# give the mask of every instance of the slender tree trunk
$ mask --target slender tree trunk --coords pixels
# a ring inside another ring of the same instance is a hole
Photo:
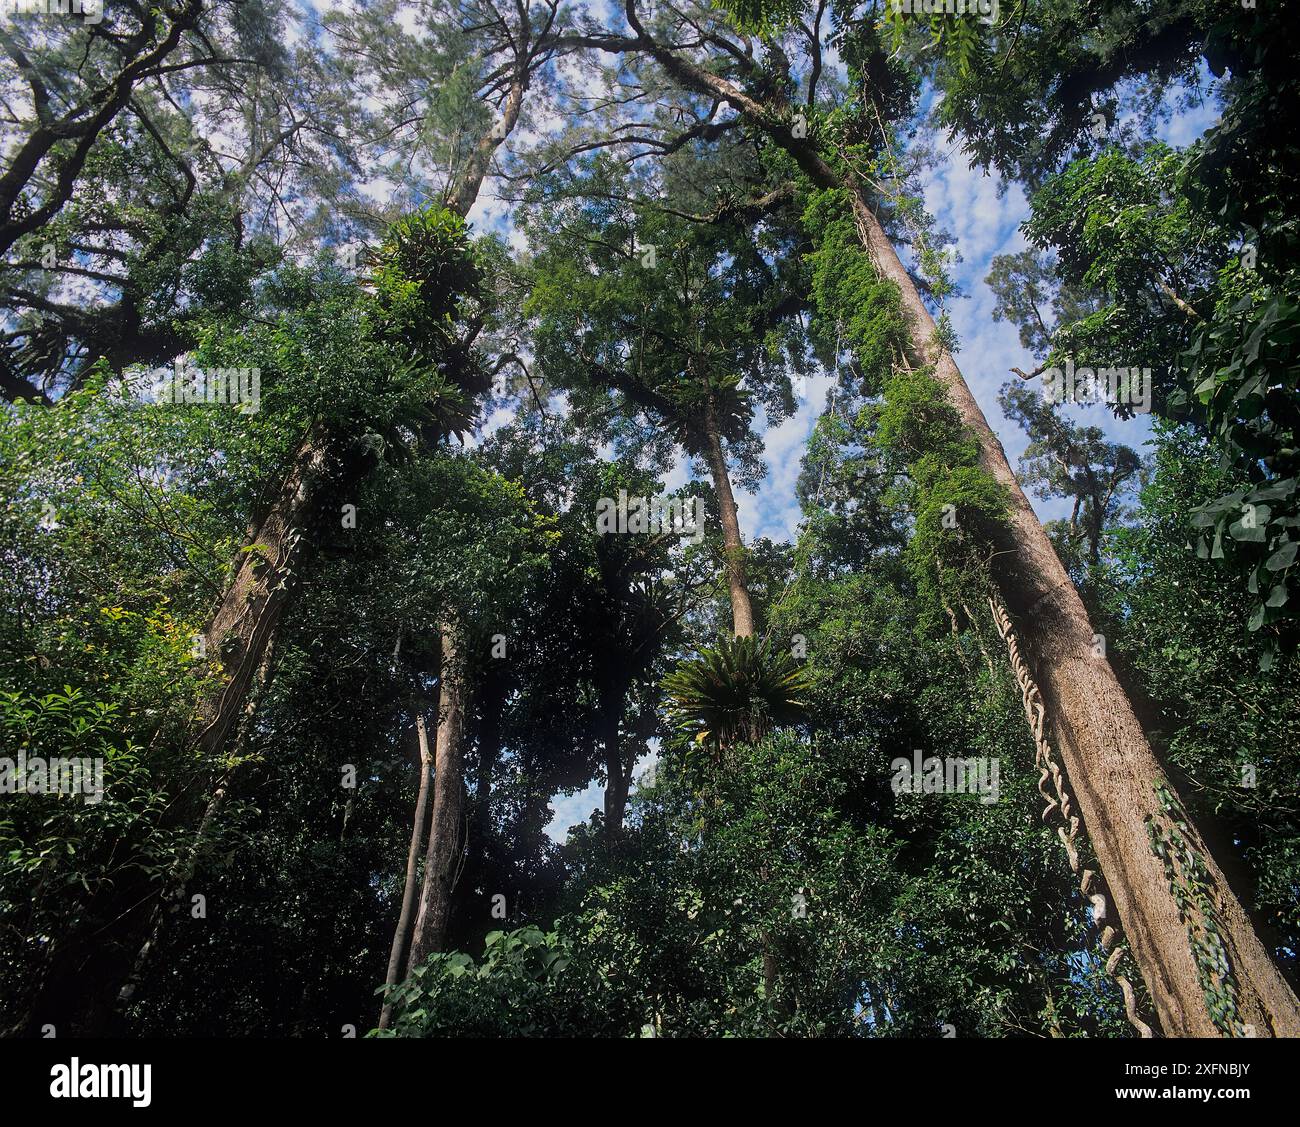
[[[615,674],[608,677],[599,692],[600,715],[599,719],[601,743],[604,751],[607,776],[604,800],[605,829],[607,841],[611,845],[621,837],[630,789],[632,767],[624,762],[622,743],[619,731],[631,678],[621,674]]]
[[[482,863],[490,827],[490,806],[492,774],[500,754],[502,718],[509,683],[495,658],[482,677],[477,698],[480,720],[477,736],[478,754],[474,788],[471,844],[478,864]]]
[[[466,682],[459,659],[455,625],[445,621],[441,627],[442,650],[440,714],[436,745],[435,792],[418,915],[415,922],[407,968],[407,976],[432,953],[444,950],[450,915],[450,902],[462,849],[461,823],[463,812],[463,737]]]
[[[706,401],[704,425],[708,460],[719,504],[726,559],[726,568],[733,613],[733,630],[736,637],[751,637],[755,632],[745,566],[745,549],[740,533],[737,510],[719,430],[714,403],[711,395]],[[778,965],[770,933],[764,927],[759,933],[765,1000],[775,1007]],[[783,1010],[777,1007],[774,1011],[780,1017],[786,1016]],[[760,876],[766,882],[767,874],[765,867]]]
[[[754,633],[754,622],[746,575],[744,542],[741,537],[736,503],[732,489],[713,402],[711,396],[706,402],[704,425],[706,455],[719,504],[726,560],[725,564],[733,615],[733,630],[736,637],[751,637]]]
[[[408,936],[410,931],[417,890],[417,872],[420,849],[424,839],[427,801],[433,758],[429,745],[423,710],[416,713],[416,722],[421,772],[407,861],[402,905],[392,944],[385,985],[391,987],[397,984],[401,977]],[[384,1001],[378,1026],[381,1030],[389,1028],[392,1012],[392,1002]]]
[[[846,191],[861,244],[880,275],[898,286],[916,359],[930,362],[959,414],[979,443],[982,466],[1007,490],[1011,510],[1004,543],[992,561],[994,579],[1037,665],[1036,675],[1087,830],[1164,1032],[1171,1036],[1219,1036],[1222,1032],[1211,1017],[1175,894],[1149,841],[1148,827],[1169,821],[1156,787],[1174,789],[1142,731],[1124,690],[1095,643],[1095,633],[1078,594],[1010,468],[1005,454],[950,354],[933,344],[936,325],[852,172],[839,173],[824,160],[809,137],[795,137],[788,116],[654,40],[639,20],[634,0],[625,0],[625,13],[635,39],[596,45],[615,51],[645,50],[682,86],[729,104],[786,151],[816,186]],[[1247,915],[1193,826],[1184,833],[1202,862],[1216,928],[1238,988],[1239,1033],[1300,1036],[1300,1003],[1260,940]]]

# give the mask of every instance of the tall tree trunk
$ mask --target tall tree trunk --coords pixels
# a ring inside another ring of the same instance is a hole
[[[1169,1035],[1214,1036],[1224,1032],[1212,1021],[1185,925],[1162,864],[1150,845],[1148,825],[1166,820],[1156,788],[1175,790],[1148,742],[1122,686],[1101,651],[1084,605],[1010,468],[1004,452],[949,353],[930,345],[935,326],[915,287],[863,195],[855,186],[851,201],[861,242],[882,276],[898,285],[917,356],[930,361],[964,423],[980,442],[981,464],[1007,491],[1012,505],[1002,551],[993,557],[994,579],[1035,659],[1035,672],[1087,830],[1163,1030]],[[1300,1036],[1300,1003],[1257,936],[1246,913],[1194,827],[1183,830],[1205,866],[1216,921],[1238,989],[1240,1022],[1260,1035]]]
[[[736,505],[720,434],[712,394],[705,402],[704,435],[707,459],[719,505],[724,544],[726,571],[733,614],[733,630],[736,637],[751,637],[754,633],[753,613],[747,584],[745,561],[745,548],[741,536]]]
[[[400,981],[403,968],[403,959],[411,926],[417,890],[417,872],[420,849],[424,839],[427,801],[433,758],[429,745],[425,718],[422,710],[417,710],[416,722],[421,772],[407,861],[402,905],[395,931],[388,965],[385,986],[392,987]],[[389,1028],[393,1006],[387,999],[382,1006],[378,1027],[382,1030]]]
[[[476,855],[481,861],[490,825],[490,802],[492,777],[500,752],[503,711],[508,691],[508,681],[498,659],[491,660],[481,680],[477,699],[480,719],[477,736],[478,752],[473,802],[472,839]]]
[[[713,397],[711,393],[706,400],[704,427],[708,460],[719,505],[726,559],[726,569],[733,613],[733,631],[736,637],[752,637],[755,632],[745,565],[745,550],[739,527],[737,510],[721,439]],[[778,965],[770,933],[765,927],[759,933],[765,1000],[775,1007]],[[759,874],[761,879],[767,881],[767,870],[765,865]],[[774,1009],[778,1017],[787,1016],[779,1006]]]
[[[251,530],[233,576],[203,633],[206,658],[219,670],[197,704],[194,721],[196,745],[206,756],[215,757],[223,748],[235,721],[244,710],[255,672],[276,636],[299,569],[305,541],[333,461],[323,434],[315,429],[300,444],[276,500]]]
[[[898,286],[916,359],[934,364],[935,375],[980,446],[981,464],[1006,490],[1011,504],[1004,545],[992,560],[994,580],[1036,662],[1036,674],[1093,847],[1165,1034],[1172,1036],[1217,1036],[1223,1033],[1212,1017],[1175,894],[1151,845],[1148,827],[1167,826],[1170,819],[1156,788],[1172,795],[1173,787],[1147,741],[1124,690],[1094,643],[1095,633],[1080,598],[1012,472],[1002,448],[949,353],[933,343],[935,324],[852,172],[839,173],[823,159],[810,138],[796,136],[781,108],[762,104],[735,85],[653,40],[637,16],[635,0],[625,0],[625,13],[636,38],[593,45],[616,51],[646,51],[682,86],[728,104],[785,150],[816,186],[846,191],[861,244],[880,275]],[[1228,963],[1237,984],[1238,1034],[1300,1036],[1300,1003],[1258,937],[1248,917],[1194,826],[1183,832],[1203,866],[1202,879]]]
[[[620,725],[624,712],[627,693],[631,683],[631,677],[618,670],[603,677],[599,692],[599,719],[600,737],[605,757],[607,780],[604,797],[605,830],[607,842],[612,845],[622,834],[630,788],[633,765],[625,763],[620,735]]]
[[[440,627],[442,648],[440,713],[436,745],[434,802],[419,906],[406,970],[408,976],[430,953],[444,950],[450,915],[450,901],[462,850],[461,825],[463,810],[463,739],[466,681],[459,657],[455,624],[445,621]]]

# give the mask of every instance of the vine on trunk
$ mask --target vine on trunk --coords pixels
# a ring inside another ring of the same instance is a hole
[[[1169,887],[1187,932],[1189,946],[1211,1019],[1224,1036],[1253,1036],[1253,1030],[1243,1022],[1239,1011],[1237,983],[1220,930],[1209,875],[1199,852],[1192,840],[1186,811],[1167,786],[1162,783],[1154,787],[1162,813],[1147,820],[1147,829],[1152,852],[1161,861]]]

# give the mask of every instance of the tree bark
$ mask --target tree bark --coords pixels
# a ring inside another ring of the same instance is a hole
[[[502,110],[502,117],[490,131],[482,136],[470,156],[465,169],[447,200],[447,206],[461,216],[466,216],[474,204],[495,152],[517,124],[530,76],[525,64],[517,64],[518,68],[509,88]]]
[[[635,0],[625,0],[625,14],[636,39],[593,44],[613,51],[646,51],[683,87],[729,104],[785,150],[817,187],[846,191],[861,244],[880,275],[898,287],[916,358],[934,365],[934,373],[980,446],[981,465],[1006,489],[1011,504],[1004,543],[992,561],[993,578],[1035,660],[1037,677],[1093,847],[1164,1032],[1171,1036],[1221,1036],[1210,1015],[1176,900],[1148,838],[1148,824],[1164,817],[1155,787],[1174,789],[1146,739],[1123,689],[1106,659],[1095,652],[1093,628],[1078,594],[1012,472],[1004,452],[950,354],[933,344],[935,323],[851,171],[840,174],[824,160],[809,139],[794,137],[789,121],[724,78],[707,71],[651,38],[637,16]],[[1264,947],[1245,912],[1193,826],[1188,839],[1204,860],[1219,932],[1238,985],[1240,1019],[1253,1035],[1300,1036],[1300,1002]]]
[[[394,935],[387,971],[385,986],[392,987],[398,983],[402,975],[403,959],[411,926],[417,890],[417,871],[420,849],[424,839],[428,791],[433,763],[423,711],[418,710],[416,720],[421,772],[407,862],[402,904]],[[392,1013],[392,1003],[386,1000],[382,1007],[378,1028],[385,1031],[389,1026]]]
[[[206,756],[216,756],[223,748],[235,721],[242,714],[254,674],[275,637],[294,583],[306,534],[316,515],[316,507],[332,461],[323,434],[315,430],[302,441],[277,498],[248,539],[233,576],[203,634],[206,659],[218,668],[212,684],[201,696],[195,712],[195,743]]]
[[[704,432],[706,455],[719,505],[725,553],[725,564],[733,615],[733,631],[736,637],[751,637],[754,633],[753,612],[747,584],[745,561],[745,549],[739,528],[737,508],[722,445],[712,395],[705,403]]]
[[[622,744],[619,731],[630,680],[627,676],[609,676],[599,690],[600,715],[598,720],[607,773],[604,801],[605,831],[607,840],[611,845],[621,837],[630,787],[632,766],[624,763]]]
[[[435,793],[420,901],[406,970],[408,975],[432,953],[444,950],[450,916],[450,903],[462,850],[461,824],[463,809],[463,737],[466,682],[459,658],[455,624],[445,621],[440,627],[442,644],[440,713],[436,744]]]

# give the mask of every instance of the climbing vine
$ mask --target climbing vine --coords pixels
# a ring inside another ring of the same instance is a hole
[[[1192,841],[1186,810],[1164,783],[1154,787],[1161,813],[1146,820],[1151,850],[1162,863],[1169,887],[1188,935],[1189,946],[1210,1015],[1215,1025],[1227,1036],[1249,1036],[1249,1030],[1239,1013],[1237,984],[1220,931],[1209,874],[1198,850]]]

